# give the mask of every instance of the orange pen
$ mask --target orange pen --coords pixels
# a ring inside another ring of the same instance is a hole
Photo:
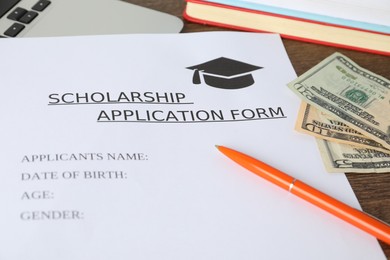
[[[307,201],[321,208],[368,233],[374,236],[378,239],[390,245],[390,226],[387,224],[363,212],[349,206],[329,196],[306,184],[264,163],[245,154],[223,146],[216,146],[218,150],[237,163],[250,171]]]

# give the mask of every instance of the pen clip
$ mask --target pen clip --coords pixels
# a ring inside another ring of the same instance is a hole
[[[298,179],[295,179],[290,183],[288,191],[291,192],[292,188],[293,190],[294,185],[297,180]]]

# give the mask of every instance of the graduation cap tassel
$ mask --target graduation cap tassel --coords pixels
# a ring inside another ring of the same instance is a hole
[[[199,70],[195,70],[193,76],[193,84],[201,84],[201,82]]]

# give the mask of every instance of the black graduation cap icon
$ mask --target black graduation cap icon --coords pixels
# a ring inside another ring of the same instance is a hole
[[[224,57],[222,57],[200,64],[186,68],[189,69],[194,70],[193,80],[193,84],[201,84],[201,77],[200,72],[203,76],[204,82],[208,85],[213,87],[227,89],[238,89],[247,87],[254,84],[254,80],[252,76],[251,72],[255,70],[262,69],[262,67],[256,66]]]

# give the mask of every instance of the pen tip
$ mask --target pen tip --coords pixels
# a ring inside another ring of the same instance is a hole
[[[215,145],[216,148],[219,149],[219,145]]]

